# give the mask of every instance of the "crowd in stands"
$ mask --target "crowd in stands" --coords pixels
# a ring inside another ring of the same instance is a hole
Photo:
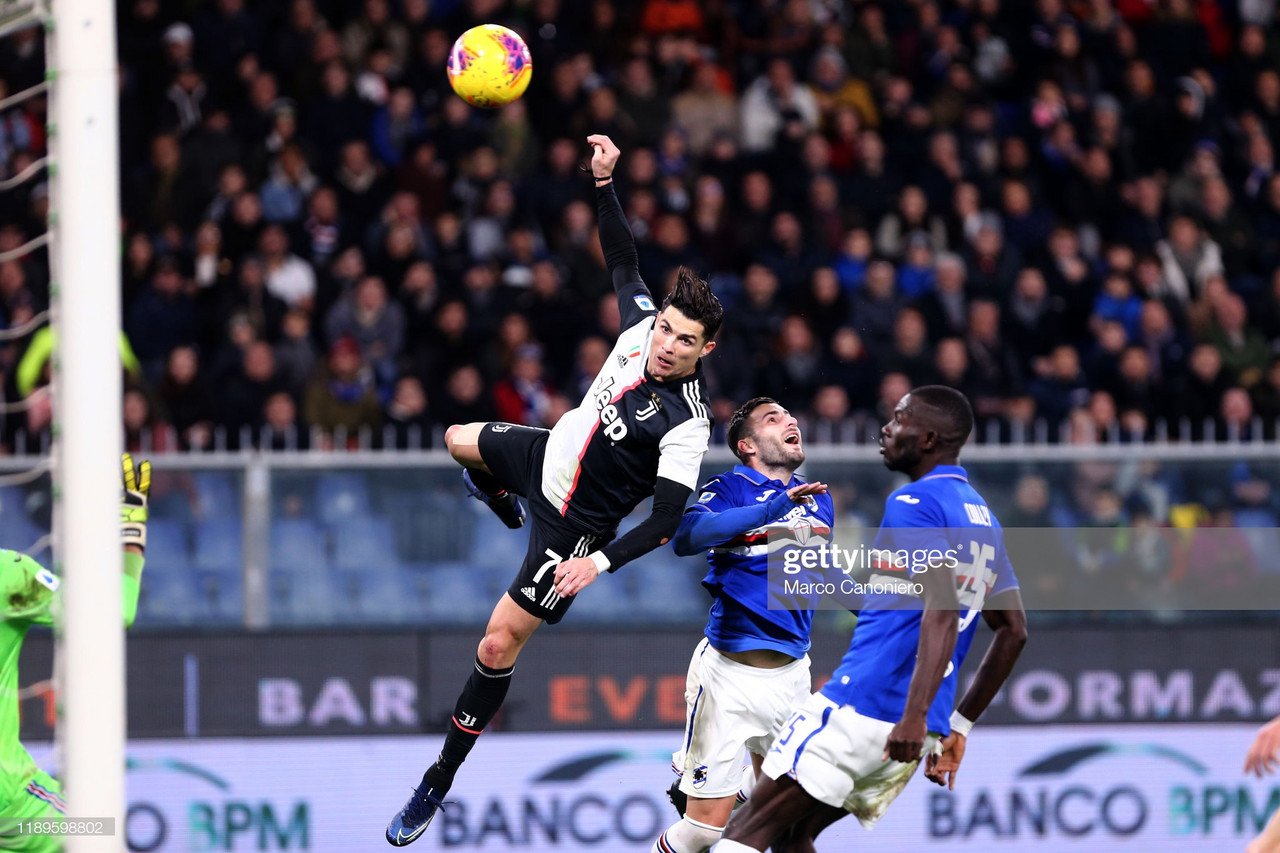
[[[586,134],[608,133],[624,151],[616,183],[639,245],[641,274],[660,297],[683,264],[708,277],[727,308],[719,349],[706,363],[720,430],[737,402],[765,392],[805,418],[811,441],[864,441],[911,385],[942,381],[968,393],[982,422],[982,441],[1257,440],[1273,438],[1280,413],[1280,35],[1269,0],[527,0],[121,1],[119,11],[125,426],[129,446],[155,450],[437,446],[444,425],[492,418],[546,427],[577,402],[609,351],[620,322],[597,238]],[[528,95],[500,111],[478,111],[451,94],[444,69],[452,42],[469,25],[502,22],[527,38],[535,67]],[[47,333],[2,345],[5,452],[42,447],[50,426]],[[48,305],[49,261],[38,251],[0,263],[0,326],[21,326]],[[46,153],[44,95],[0,111],[0,178],[18,174]],[[34,180],[0,195],[0,253],[15,249],[46,230],[48,185]],[[0,41],[0,97],[24,91],[45,79],[43,32],[31,28]]]

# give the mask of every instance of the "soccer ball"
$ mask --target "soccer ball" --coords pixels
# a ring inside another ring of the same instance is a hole
[[[467,30],[455,42],[449,56],[447,68],[450,83],[456,94],[474,106],[489,109],[501,107],[519,98],[528,87],[532,74],[532,62],[528,47],[517,33],[501,25],[485,24]]]

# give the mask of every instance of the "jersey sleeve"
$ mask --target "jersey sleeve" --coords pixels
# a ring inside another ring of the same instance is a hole
[[[794,504],[784,491],[776,493],[768,501],[743,503],[744,497],[733,490],[731,485],[722,478],[715,478],[703,487],[696,503],[687,508],[682,518],[673,543],[675,552],[681,556],[688,556],[726,543],[738,536],[784,515]]]
[[[35,560],[23,554],[5,551],[0,563],[0,611],[6,621],[22,621],[40,624],[52,624],[52,606],[57,597],[60,584],[60,578]]]
[[[660,454],[657,475],[682,484],[692,490],[696,488],[703,458],[708,448],[710,432],[710,421],[703,417],[691,417],[669,430],[659,442]]]
[[[601,245],[619,304],[622,329],[627,329],[656,314],[657,308],[650,292],[640,276],[637,251],[634,238],[616,193],[615,186],[611,183],[597,189],[598,226]]]

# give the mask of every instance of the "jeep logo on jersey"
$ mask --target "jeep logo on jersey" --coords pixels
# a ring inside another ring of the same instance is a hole
[[[600,388],[594,396],[594,402],[600,414],[600,419],[605,435],[615,442],[621,441],[627,434],[628,430],[625,421],[621,418],[619,410],[612,402],[612,389],[614,385],[614,380],[611,376]]]

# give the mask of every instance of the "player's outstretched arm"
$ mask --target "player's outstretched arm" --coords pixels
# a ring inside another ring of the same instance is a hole
[[[727,543],[735,537],[783,517],[808,496],[826,493],[828,487],[822,483],[805,483],[774,495],[763,503],[715,509],[715,501],[709,505],[695,504],[686,511],[682,517],[673,542],[673,549],[678,556],[690,556]]]
[[[905,763],[919,759],[927,733],[927,715],[953,654],[958,633],[959,609],[953,570],[944,563],[935,563],[912,577],[924,586],[924,605],[915,667],[909,686],[903,716],[890,733],[885,752],[886,758]]]
[[[122,474],[121,528],[124,564],[122,611],[126,627],[132,626],[136,616],[145,551],[149,493],[151,486],[151,463],[147,460],[136,460],[128,453],[121,456]]]
[[[968,690],[957,705],[956,714],[964,720],[958,721],[953,717],[953,731],[942,742],[942,755],[930,757],[925,772],[926,778],[952,789],[965,751],[968,731],[961,731],[958,725],[970,726],[980,717],[1009,676],[1028,639],[1026,616],[1018,589],[1010,589],[993,596],[983,609],[984,620],[995,633]]]
[[[598,228],[602,249],[619,303],[622,329],[628,328],[648,316],[655,314],[657,310],[650,293],[640,276],[638,255],[634,238],[613,184],[612,176],[621,152],[608,136],[598,134],[586,137],[593,150],[591,167],[597,190]]]

